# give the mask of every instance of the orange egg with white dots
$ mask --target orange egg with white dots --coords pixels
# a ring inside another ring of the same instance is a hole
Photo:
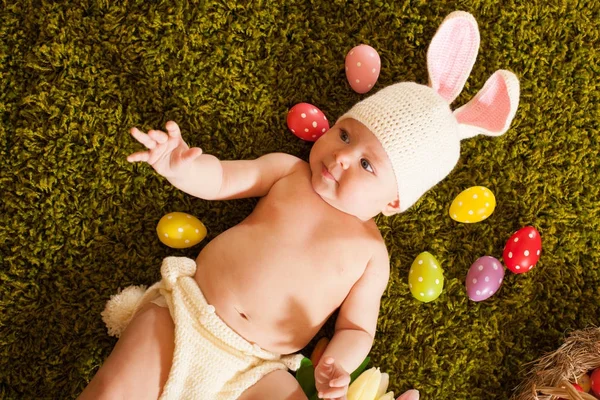
[[[181,212],[172,212],[162,217],[159,222],[156,229],[160,241],[164,244],[170,247],[179,249],[191,247],[199,243],[206,237],[207,233],[206,228],[202,222],[194,216]]]

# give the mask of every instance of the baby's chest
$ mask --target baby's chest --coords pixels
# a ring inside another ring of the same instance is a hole
[[[355,233],[333,224],[320,224],[306,217],[295,221],[291,227],[285,228],[280,225],[271,238],[271,245],[263,250],[260,259],[267,260],[268,265],[262,265],[282,282],[291,282],[313,287],[339,285],[345,288],[350,287],[360,278],[370,258],[367,250],[369,246]]]
[[[322,310],[331,310],[339,306],[356,281],[360,278],[366,266],[366,262],[347,248],[336,248],[330,244],[324,245],[320,243],[312,242],[286,251],[286,246],[279,246],[274,252],[273,257],[262,258],[265,262],[255,268],[261,272],[252,278],[260,278],[260,284],[269,289],[271,297],[276,292],[279,298],[287,298],[292,292],[294,298],[307,309]]]
[[[355,217],[351,217],[336,210],[322,200],[312,189],[309,182],[303,179],[290,179],[275,186],[267,197],[262,199],[254,212],[257,220],[265,221],[274,248],[272,259],[275,265],[286,266],[287,270],[302,278],[318,279],[323,281],[342,277],[354,283],[362,274],[370,258],[372,236]]]

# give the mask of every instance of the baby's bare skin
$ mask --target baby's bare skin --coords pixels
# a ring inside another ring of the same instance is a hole
[[[196,280],[208,302],[213,305],[220,318],[243,338],[275,353],[288,354],[303,348],[319,330],[335,310],[339,309],[333,337],[315,369],[315,382],[321,398],[342,399],[347,391],[351,372],[357,368],[368,354],[373,343],[381,298],[389,277],[388,251],[373,219],[379,212],[389,216],[399,211],[396,181],[390,161],[378,140],[364,125],[352,119],[344,119],[335,125],[313,145],[308,163],[290,155],[278,153],[268,154],[255,160],[222,161],[196,147],[191,148],[182,140],[179,128],[174,122],[167,122],[167,133],[151,130],[146,134],[133,127],[132,135],[148,149],[128,156],[130,162],[146,162],[176,187],[189,194],[205,200],[223,200],[250,197],[261,198],[254,210],[244,221],[213,239],[198,255]],[[155,398],[156,388],[160,388],[171,365],[168,355],[172,345],[150,339],[172,335],[172,320],[160,310],[150,307],[150,322],[124,332],[129,341],[119,342],[112,354],[82,395],[81,399],[96,398],[101,389],[109,398],[144,391]],[[244,393],[243,400],[268,398],[305,399],[298,383],[285,372],[279,371],[266,376]],[[157,353],[163,354],[158,362],[149,356]],[[144,341],[144,350],[135,346]]]
[[[358,281],[376,249],[381,249],[383,241],[375,223],[371,220],[365,222],[334,208],[325,202],[315,193],[310,183],[311,172],[307,163],[301,162],[295,167],[294,172],[275,183],[268,195],[262,198],[251,215],[238,225],[221,234],[206,246],[198,257],[196,279],[208,302],[214,305],[219,316],[233,329],[246,339],[270,351],[285,354],[296,352],[307,344],[315,335],[335,309],[341,305],[354,283]]]

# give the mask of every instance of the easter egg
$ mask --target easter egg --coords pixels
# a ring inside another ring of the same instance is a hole
[[[492,214],[496,205],[495,195],[487,188],[483,186],[473,186],[463,191],[455,198],[451,204],[449,212],[451,218],[458,222],[467,223],[474,223],[483,221]]]
[[[584,392],[589,392],[591,388],[591,380],[589,375],[587,374],[582,374],[577,380],[577,382]]]
[[[191,215],[181,212],[172,212],[164,216],[160,219],[156,229],[160,241],[164,244],[170,247],[179,249],[191,247],[197,244],[205,238],[207,231],[203,223],[198,219]]]
[[[292,133],[293,133],[300,138],[307,141],[315,141],[329,129],[329,123],[324,113],[316,107],[308,103],[300,103],[293,106],[289,111],[287,115],[287,124]]]
[[[345,70],[348,81],[353,90],[359,93],[365,93],[372,89],[376,82],[379,76],[381,65],[381,60],[376,50],[370,46],[362,44],[351,49],[348,53],[345,59]]]
[[[591,390],[595,396],[600,397],[600,368],[596,368],[592,373],[590,377]]]
[[[577,383],[573,383],[572,386],[579,392],[583,392],[583,388],[578,384]]]
[[[417,256],[413,262],[409,272],[409,287],[413,296],[418,300],[424,302],[429,302],[435,300],[442,292],[444,281],[443,272],[439,263],[431,253],[427,252],[423,252]]]
[[[490,256],[485,256],[476,260],[471,266],[468,271],[466,279],[466,289],[469,298],[474,301],[483,301],[490,297],[497,292],[503,282],[504,274],[504,268],[498,259]]]
[[[503,260],[508,269],[517,274],[525,273],[531,270],[539,260],[542,247],[541,236],[534,226],[526,226],[514,233],[509,239],[504,247],[503,256]]]
[[[378,368],[374,367],[365,371],[349,386],[346,396],[347,400],[371,400],[375,398],[380,385],[381,377],[381,373]]]
[[[311,355],[310,359],[313,365],[313,366],[317,366],[320,360],[326,349],[329,342],[329,339],[326,337],[322,337],[317,343]]]

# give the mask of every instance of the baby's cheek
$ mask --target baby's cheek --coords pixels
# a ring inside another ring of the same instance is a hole
[[[373,202],[373,192],[371,192],[372,188],[368,187],[361,187],[357,185],[349,189],[349,194],[345,197],[351,201],[353,208],[364,210]]]
[[[379,212],[380,209],[388,203],[385,201],[387,193],[383,189],[380,185],[374,185],[367,188],[361,200],[363,202],[367,205],[372,209],[377,210],[374,212]]]

